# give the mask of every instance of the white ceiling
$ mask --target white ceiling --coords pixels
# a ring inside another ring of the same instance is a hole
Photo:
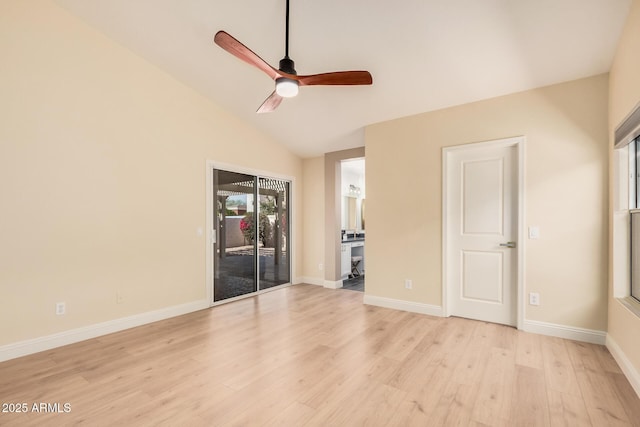
[[[56,0],[62,6],[114,40],[146,59],[304,157],[364,145],[364,125],[602,73],[609,70],[631,0],[414,0],[393,1],[373,0],[291,0],[290,54],[300,75],[343,70],[369,70],[373,76],[373,86],[351,87],[303,87],[298,97],[285,100],[275,113],[256,115],[255,110],[273,90],[273,83],[267,76],[225,52],[213,43],[213,35],[223,28],[275,67],[284,55],[284,0]]]

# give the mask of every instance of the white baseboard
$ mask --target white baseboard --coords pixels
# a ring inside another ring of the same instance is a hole
[[[209,308],[209,300],[201,300],[188,303],[139,314],[91,325],[37,338],[0,346],[0,362],[78,342],[119,331],[173,317]]]
[[[375,296],[365,294],[363,302],[364,304],[377,306],[399,310],[435,316],[442,317],[443,313],[442,307],[438,306],[421,303],[411,302],[407,301]]]
[[[343,287],[343,282],[342,280],[334,281],[324,280],[323,286],[326,288],[333,289],[338,289]]]
[[[640,398],[640,373],[634,366],[619,346],[611,336],[612,335],[607,334],[606,339],[606,346],[620,367],[633,388],[638,396]]]
[[[324,286],[324,282],[325,282],[323,278],[310,277],[304,276],[306,277],[302,277],[302,279],[301,283],[304,283],[319,286]]]
[[[522,330],[543,335],[551,336],[590,343],[604,345],[606,340],[606,332],[602,331],[586,329],[582,328],[557,324],[525,319],[524,321]]]

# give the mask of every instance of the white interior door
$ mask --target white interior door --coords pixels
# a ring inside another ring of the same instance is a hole
[[[452,315],[510,325],[517,325],[517,285],[517,197],[517,150],[514,145],[502,146],[480,144],[454,150],[447,154],[446,198],[445,211],[446,218],[447,274],[448,313]]]

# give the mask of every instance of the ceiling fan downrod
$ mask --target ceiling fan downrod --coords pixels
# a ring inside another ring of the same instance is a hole
[[[286,21],[285,32],[285,57],[279,61],[279,70],[290,75],[297,75],[294,61],[290,59],[288,55],[289,49],[289,0],[286,0],[286,10],[285,17]],[[299,88],[299,82],[289,77],[280,77],[275,79],[275,92],[278,96],[286,98],[294,97],[298,94]]]
[[[279,61],[279,70],[289,74],[297,75],[295,69],[295,65],[294,61],[289,58],[289,0],[286,0],[286,9],[285,18],[286,22],[285,29],[285,54],[284,58]]]

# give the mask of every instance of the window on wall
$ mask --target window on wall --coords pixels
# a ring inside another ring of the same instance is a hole
[[[629,176],[630,180],[629,185],[629,210],[637,209],[640,207],[639,203],[640,199],[638,192],[640,191],[640,185],[638,185],[640,170],[639,159],[640,155],[639,144],[640,137],[630,142],[628,147],[629,153]]]
[[[616,261],[613,266],[613,295],[639,315],[638,303],[640,303],[640,102],[639,102],[616,127],[613,134],[614,164],[613,224],[614,234],[613,255]]]
[[[629,192],[630,226],[631,287],[630,292],[631,296],[640,302],[640,203],[640,137],[637,137],[629,143]]]

